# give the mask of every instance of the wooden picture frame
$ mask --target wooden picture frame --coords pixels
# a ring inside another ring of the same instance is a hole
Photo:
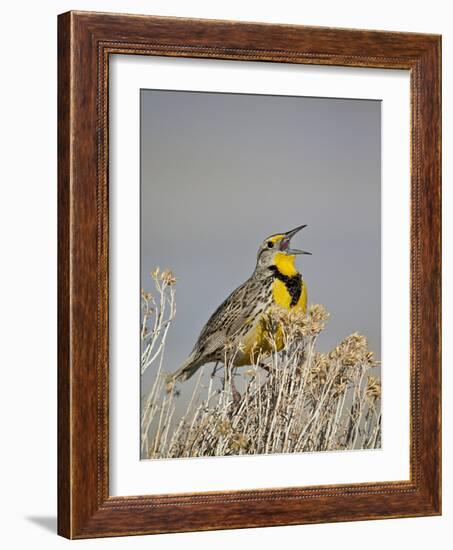
[[[58,533],[69,538],[80,538],[251,527],[436,515],[441,513],[441,177],[441,71],[441,38],[435,35],[279,25],[79,12],[60,14],[58,24],[58,210],[59,297],[58,396]],[[108,176],[108,112],[109,58],[110,54],[204,58],[393,69],[410,70],[411,102],[411,158],[410,393],[410,481],[342,485],[127,497],[109,496],[109,455],[108,395],[109,377]]]

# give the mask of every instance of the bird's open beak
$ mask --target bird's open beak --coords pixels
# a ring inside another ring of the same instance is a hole
[[[285,233],[285,237],[280,242],[280,249],[284,251],[288,254],[293,255],[304,254],[311,255],[311,253],[307,251],[296,249],[290,247],[290,241],[293,236],[308,225],[304,224],[293,229]]]

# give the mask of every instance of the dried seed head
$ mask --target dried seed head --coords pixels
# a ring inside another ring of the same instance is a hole
[[[231,430],[231,424],[229,421],[225,420],[218,423],[216,429],[217,433],[221,436],[227,435]]]
[[[309,315],[313,322],[323,322],[328,320],[330,316],[326,309],[323,305],[317,304],[312,304],[309,308]]]
[[[241,342],[239,342],[236,347],[238,352],[244,352],[246,348],[245,349],[245,345]]]
[[[315,367],[322,369],[327,371],[329,367],[329,361],[328,356],[324,353],[316,353],[314,357],[314,361]]]
[[[372,352],[369,351],[366,337],[358,333],[354,333],[346,338],[336,346],[336,348],[329,353],[329,357],[331,360],[340,362],[344,367],[369,366],[370,362],[370,357],[373,357]]]
[[[313,360],[314,365],[310,372],[311,382],[315,388],[319,386],[325,385],[327,381],[328,373],[330,365],[327,355],[322,353],[316,353]]]
[[[231,442],[230,443],[230,447],[233,451],[237,452],[241,450],[246,448],[248,444],[248,439],[242,434],[235,434],[232,438]]]
[[[366,396],[369,401],[373,402],[381,397],[381,381],[377,378],[369,375],[366,391]]]
[[[289,310],[276,306],[272,308],[266,317],[265,322],[265,329],[271,334],[275,334],[279,328],[285,340],[285,341],[298,340],[302,338],[315,336],[321,332],[325,326],[325,322],[329,316],[324,306],[315,304],[310,306],[308,313],[306,315],[300,310]]]
[[[141,291],[141,295],[142,299],[146,302],[148,302],[150,301],[152,297],[152,293],[148,292],[146,292],[142,287]]]
[[[339,374],[335,379],[333,387],[334,389],[334,395],[336,396],[341,395],[346,391],[348,386],[349,380],[347,377],[342,374]]]
[[[171,270],[167,269],[166,270],[162,272],[160,276],[162,281],[169,286],[176,284],[177,279],[176,278]]]

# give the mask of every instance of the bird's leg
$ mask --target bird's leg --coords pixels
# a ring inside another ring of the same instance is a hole
[[[211,377],[214,377],[215,376],[218,369],[219,362],[217,361],[215,364],[211,374]]]
[[[283,349],[281,353],[282,360],[283,364],[286,360],[287,359],[288,353],[286,349]]]
[[[235,371],[234,373],[235,369],[234,366],[231,372],[231,386],[232,390],[233,400],[236,405],[240,402],[241,398],[241,395],[239,391],[238,391],[234,381]]]

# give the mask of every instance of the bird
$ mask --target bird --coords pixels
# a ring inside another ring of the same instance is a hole
[[[257,355],[270,349],[269,338],[266,337],[265,320],[270,308],[276,305],[285,310],[306,312],[307,302],[307,285],[295,265],[295,255],[312,254],[306,251],[292,248],[290,242],[293,236],[308,225],[304,224],[284,233],[273,234],[265,239],[258,249],[256,265],[252,275],[229,295],[213,313],[203,328],[190,354],[177,370],[166,378],[167,391],[171,390],[176,382],[188,380],[199,368],[208,363],[225,363],[225,347],[235,343],[237,351],[234,355],[233,365],[237,367],[254,364]],[[279,338],[277,342],[278,352],[283,348],[283,338]]]

